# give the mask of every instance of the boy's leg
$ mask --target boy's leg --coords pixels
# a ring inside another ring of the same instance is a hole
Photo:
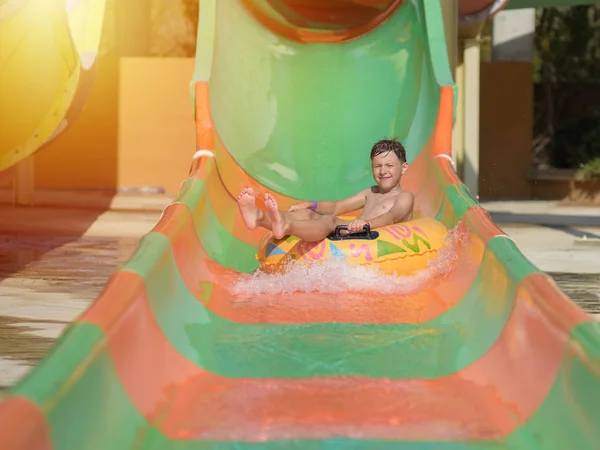
[[[349,223],[346,221],[342,220],[332,215],[321,215],[320,217],[310,220],[293,220],[284,222],[286,225],[283,230],[282,237],[288,235],[293,235],[307,242],[315,242],[323,240],[330,234],[335,231],[336,226]],[[273,233],[277,239],[277,232],[279,231],[275,225],[273,225]]]
[[[278,209],[277,201],[271,194],[265,194],[265,205],[267,210],[267,214],[270,218],[271,222],[271,229],[275,238],[279,239],[287,235],[293,235],[307,242],[314,242],[319,241],[327,237],[330,233],[334,231],[337,225],[349,223],[332,215],[318,215],[312,219],[304,220],[295,220],[288,215],[282,214]]]
[[[272,228],[272,221],[270,216],[256,207],[256,199],[254,191],[250,188],[244,188],[241,192],[237,199],[238,205],[246,226],[250,229],[254,229],[258,226],[271,230]],[[290,212],[280,212],[287,220],[307,220],[319,217],[321,216],[310,209]]]

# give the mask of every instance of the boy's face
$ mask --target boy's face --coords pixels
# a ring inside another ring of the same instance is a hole
[[[373,176],[375,181],[382,191],[388,191],[400,185],[401,178],[407,169],[408,165],[405,161],[403,164],[393,151],[377,154],[372,161],[372,166]]]

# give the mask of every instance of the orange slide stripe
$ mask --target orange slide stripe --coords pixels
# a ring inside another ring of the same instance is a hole
[[[440,89],[440,97],[438,113],[436,123],[431,155],[433,157],[441,155],[451,156],[452,135],[453,121],[453,110],[454,94],[451,86],[442,86]]]
[[[50,428],[46,419],[45,415],[37,405],[28,399],[17,396],[12,396],[4,399],[0,402],[0,421],[3,430],[11,432],[3,434],[0,438],[1,446],[2,450],[20,450],[24,449],[41,450],[52,450],[53,448],[50,432]]]
[[[397,9],[403,2],[403,0],[395,0],[385,9],[368,21],[362,25],[343,30],[319,31],[304,28],[304,29],[288,26],[272,17],[261,8],[255,5],[253,0],[240,0],[242,4],[253,17],[265,27],[273,32],[290,40],[305,43],[343,43],[360,37],[370,32],[383,24]]]
[[[195,82],[195,108],[196,130],[196,149],[210,150],[214,148],[213,123],[210,111],[209,101],[208,82]]]

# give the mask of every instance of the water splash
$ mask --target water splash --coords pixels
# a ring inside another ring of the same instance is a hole
[[[259,268],[254,274],[243,277],[232,287],[237,294],[291,294],[301,292],[340,293],[353,291],[357,292],[366,291],[384,294],[408,294],[422,290],[445,277],[454,270],[459,259],[461,245],[467,237],[466,229],[460,221],[455,227],[449,230],[444,246],[433,260],[428,262],[428,267],[409,276],[399,276],[391,274],[382,273],[376,264],[363,266],[356,264],[352,264],[343,259],[332,259],[307,265],[300,263],[291,263],[285,272],[275,274],[262,272]]]

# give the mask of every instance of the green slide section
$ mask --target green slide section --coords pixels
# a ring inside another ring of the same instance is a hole
[[[0,448],[8,450],[42,449],[321,450],[393,449],[406,450],[572,449],[596,450],[600,441],[600,326],[559,292],[551,280],[523,257],[513,241],[501,234],[455,174],[449,157],[456,91],[449,69],[440,2],[432,0],[329,0],[201,0],[196,65],[191,89],[200,134],[204,140],[176,199],[166,208],[156,226],[141,239],[133,256],[112,276],[98,300],[72,324],[44,360],[0,399]],[[396,135],[406,145],[410,166],[407,184],[415,189],[417,213],[464,231],[464,240],[456,249],[457,268],[446,276],[439,276],[419,292],[384,297],[376,291],[366,293],[238,294],[232,283],[259,267],[255,257],[259,238],[244,228],[234,198],[246,182],[292,199],[342,198],[371,184],[368,153],[375,140]],[[364,11],[380,19],[360,29]],[[355,28],[346,40],[344,22]]]
[[[264,27],[258,26],[239,1],[219,3],[215,24],[215,46],[209,83],[210,109],[216,130],[224,145],[244,170],[266,187],[296,198],[306,199],[321,198],[325,195],[334,200],[351,195],[372,183],[368,155],[373,143],[385,136],[401,136],[411,161],[422,148],[434,127],[439,93],[428,52],[428,42],[422,16],[424,12],[419,2],[407,2],[399,11],[366,37],[334,45],[295,42],[279,37]]]

